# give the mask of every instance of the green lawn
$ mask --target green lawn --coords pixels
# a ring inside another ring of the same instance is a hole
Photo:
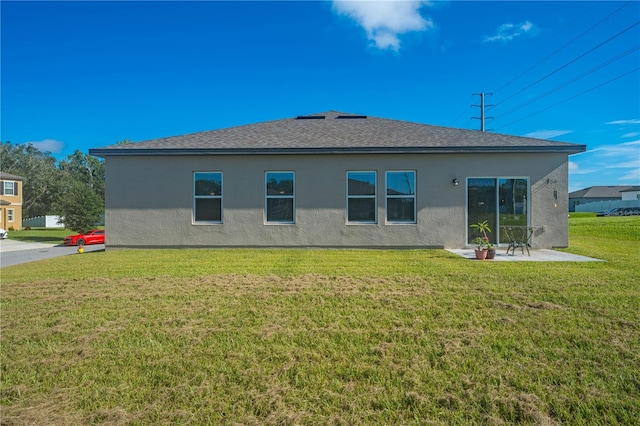
[[[65,237],[76,233],[72,231],[62,228],[34,228],[30,230],[9,231],[8,238],[20,241],[29,242],[52,243],[62,243]]]
[[[570,252],[606,259],[591,263],[473,262],[439,250],[141,250],[86,253],[1,269],[1,403],[3,424],[441,424],[506,423],[633,424],[640,415],[640,217],[582,217],[570,219]]]
[[[51,243],[62,243],[65,237],[69,235],[73,235],[78,233],[69,229],[61,228],[33,228],[29,230],[9,231],[9,235],[8,238],[20,241],[28,242]],[[105,226],[100,226],[96,229],[103,229]]]

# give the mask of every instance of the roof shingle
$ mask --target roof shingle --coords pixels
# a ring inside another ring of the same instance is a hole
[[[0,171],[0,179],[3,180],[12,180],[23,181],[24,179],[23,177],[16,175]]]
[[[621,192],[635,188],[632,186],[594,186],[586,188],[580,190],[569,193],[569,199],[580,198],[622,198]]]
[[[157,139],[129,144],[111,145],[106,147],[91,149],[90,153],[97,156],[142,154],[171,155],[200,153],[223,154],[317,153],[334,152],[356,153],[365,152],[512,152],[558,152],[575,153],[583,151],[587,148],[583,145],[469,130],[435,126],[403,121],[329,111],[321,113],[196,133]]]

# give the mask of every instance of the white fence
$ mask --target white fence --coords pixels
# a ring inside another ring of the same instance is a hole
[[[584,204],[576,205],[574,210],[577,212],[603,212],[612,210],[616,208],[636,207],[640,207],[640,200],[613,200],[611,201],[605,201],[593,202]]]
[[[64,228],[64,224],[58,222],[60,220],[59,216],[47,215],[49,216],[40,216],[32,218],[27,219],[23,219],[22,224],[23,228],[27,227],[60,228]]]

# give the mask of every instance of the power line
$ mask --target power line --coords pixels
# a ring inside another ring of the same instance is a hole
[[[494,105],[494,107],[500,105],[517,95],[537,84],[554,74],[574,63],[591,53],[625,33],[640,24],[640,21],[636,21],[635,23],[631,25],[619,32],[592,48],[575,58],[558,68],[542,77],[520,90],[508,97]]]
[[[502,115],[496,118],[499,120],[510,114],[523,108],[573,83],[595,72],[640,49],[640,45],[638,45],[610,59],[587,71],[582,74],[571,79],[545,92],[540,95],[509,110]]]
[[[449,127],[453,127],[454,123],[455,123],[463,116],[473,107],[470,105],[461,113],[453,120],[449,126]]]
[[[525,70],[494,91],[494,93],[505,88],[556,54],[585,36],[585,35],[604,23],[630,5],[634,3],[633,0],[625,3],[578,35]],[[539,83],[598,49],[608,43],[640,24],[640,21],[635,23],[624,29],[586,52],[530,84],[508,97],[494,105],[487,105],[487,111],[506,102],[510,99]],[[537,101],[574,82],[631,53],[631,51],[628,51],[610,60],[571,80],[560,85],[529,101],[511,109],[497,118],[500,119]],[[472,105],[468,107],[453,120],[451,126],[459,121],[471,108],[478,105]],[[470,117],[461,126],[463,127],[473,119],[478,117]],[[597,6],[593,5],[588,11],[581,15],[581,17],[586,15]],[[514,123],[513,122],[501,127],[505,127]],[[636,46],[632,51],[638,50]],[[576,19],[572,22],[576,22],[580,19]],[[587,92],[582,92],[579,96]],[[559,104],[555,104],[551,107],[558,105]]]
[[[633,1],[629,1],[599,21],[577,36],[573,39],[566,43],[562,46],[546,56],[535,64],[531,66],[524,71],[519,74],[508,82],[492,92],[495,93],[503,89],[508,86],[533,69],[568,46],[572,44],[583,37],[589,32],[600,25],[608,20],[623,9],[633,3]],[[586,14],[596,7],[595,4],[591,9],[581,16],[587,15]],[[575,22],[579,19],[577,19],[573,22]]]
[[[500,127],[495,130],[498,130],[504,128],[521,121],[543,112],[559,105],[567,102],[601,87],[611,83],[628,75],[639,70],[640,70],[640,66],[635,68],[609,80],[605,82],[586,90],[568,98],[526,116]]]

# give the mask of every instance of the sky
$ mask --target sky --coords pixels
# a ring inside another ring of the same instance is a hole
[[[83,152],[127,139],[134,142],[333,110],[463,129],[480,129],[480,93],[485,93],[485,129],[492,132],[585,144],[588,151],[569,157],[569,191],[600,185],[640,185],[640,1],[531,1],[242,1],[42,2],[0,1],[1,141],[16,144],[29,143],[61,160],[78,149]]]

